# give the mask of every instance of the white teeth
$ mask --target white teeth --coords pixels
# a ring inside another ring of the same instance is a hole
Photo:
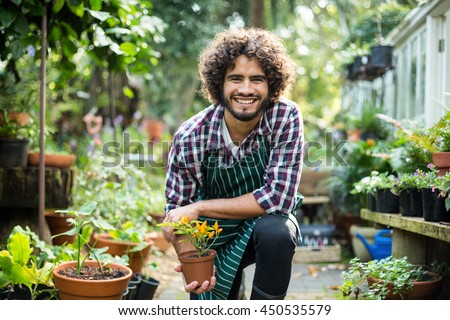
[[[251,104],[256,100],[252,99],[254,100],[248,100],[236,99],[237,102],[241,104]]]

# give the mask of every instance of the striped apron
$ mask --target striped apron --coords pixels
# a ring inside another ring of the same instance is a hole
[[[199,200],[223,198],[234,198],[252,192],[264,185],[264,175],[268,162],[270,149],[267,149],[267,141],[258,135],[259,149],[244,157],[232,166],[227,168],[221,167],[218,162],[217,151],[209,153],[202,165],[202,169],[205,177],[205,186],[201,191]],[[216,284],[212,291],[198,295],[200,300],[225,300],[227,299],[238,268],[255,224],[259,217],[244,220],[232,219],[218,219],[219,227],[223,229],[219,237],[212,247],[218,252],[215,259],[216,273]],[[199,216],[199,220],[204,220],[208,221],[208,225],[212,225],[217,220]],[[291,214],[285,216],[293,220],[298,229],[297,221],[294,216]],[[299,193],[296,208],[301,205],[301,197]]]

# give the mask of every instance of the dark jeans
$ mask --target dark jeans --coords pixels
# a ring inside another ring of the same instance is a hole
[[[290,282],[293,256],[297,245],[298,231],[294,223],[290,220],[278,215],[265,215],[259,219],[256,223],[239,267],[228,298],[230,300],[237,300],[241,283],[244,268],[256,262],[251,296],[250,299],[255,300],[284,299]],[[196,294],[191,294],[191,300],[195,300],[198,298]]]

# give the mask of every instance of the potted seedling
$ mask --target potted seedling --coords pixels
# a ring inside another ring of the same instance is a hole
[[[353,297],[356,299],[360,298],[367,299],[389,299],[431,299],[436,297],[439,293],[443,281],[443,277],[435,272],[429,271],[426,267],[414,265],[407,261],[407,257],[397,258],[391,256],[384,259],[376,260],[372,260],[366,263],[361,261],[357,258],[351,259],[349,269],[343,273],[344,282],[339,288],[342,293],[344,298],[348,299]],[[366,291],[363,289],[365,284],[369,285]]]
[[[108,248],[102,248],[96,249],[89,244],[89,237],[83,234],[83,229],[90,227],[106,230],[115,230],[112,226],[101,220],[95,218],[91,215],[97,204],[95,201],[84,205],[78,210],[58,210],[57,212],[67,213],[73,216],[68,222],[72,225],[72,229],[60,235],[72,235],[77,234],[77,239],[75,244],[77,249],[76,256],[76,261],[72,261],[60,264],[53,271],[54,283],[58,290],[60,299],[65,300],[120,300],[127,288],[132,272],[130,268],[107,259],[102,258],[102,255]],[[89,254],[83,254],[82,250],[85,245]],[[87,260],[91,257],[94,260]]]
[[[217,220],[213,226],[207,225],[207,221],[191,220],[187,217],[182,217],[179,221],[173,222],[165,222],[157,225],[163,227],[168,226],[173,228],[175,234],[184,236],[184,240],[180,240],[180,242],[190,242],[196,249],[179,253],[178,258],[182,266],[182,272],[186,283],[188,284],[198,280],[198,283],[202,283],[205,281],[210,281],[214,271],[214,260],[216,253],[211,247],[217,239],[222,230],[219,226]]]

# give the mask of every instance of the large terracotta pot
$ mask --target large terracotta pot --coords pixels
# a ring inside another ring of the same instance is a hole
[[[108,280],[83,280],[66,277],[59,274],[59,270],[63,269],[76,267],[77,263],[76,261],[70,261],[62,264],[56,267],[53,272],[53,279],[55,286],[58,290],[59,298],[62,300],[121,300],[124,292],[126,291],[129,281],[133,273],[131,269],[122,265],[112,263],[108,267],[125,271],[126,275],[120,278]],[[98,262],[90,260],[84,263],[84,265],[91,266],[96,266]]]
[[[428,272],[431,276],[436,278],[435,280],[423,281],[413,281],[413,286],[411,291],[400,294],[389,293],[385,300],[397,300],[401,299],[414,300],[424,300],[435,299],[439,295],[440,291],[443,281],[443,277],[432,272]],[[367,282],[369,286],[381,281],[381,280],[373,278],[368,278]],[[392,286],[390,283],[388,286],[388,290],[392,291]]]
[[[121,241],[112,239],[108,234],[98,234],[94,236],[96,242],[95,246],[100,248],[103,247],[108,247],[107,253],[109,253],[112,255],[116,255],[121,256],[126,254],[129,258],[129,266],[133,272],[141,272],[145,263],[148,258],[150,251],[150,249],[153,243],[150,239],[145,239],[148,244],[145,248],[140,251],[132,252],[132,248],[138,245],[138,243],[125,241]]]
[[[44,154],[44,160],[45,166],[50,167],[66,168],[70,168],[74,163],[76,158],[76,156],[71,154]],[[40,157],[39,153],[29,153],[28,156],[28,165],[31,166],[39,166],[39,157]]]
[[[8,115],[9,122],[17,124],[23,126],[28,124],[29,118],[29,114],[26,112],[10,112]],[[5,123],[4,119],[4,115],[1,111],[0,114],[0,125],[4,125]]]
[[[69,215],[63,214],[50,211],[45,211],[45,219],[50,230],[52,236],[63,233],[73,228],[68,224],[66,220],[71,216]],[[76,240],[76,235],[64,235],[52,238],[52,245],[61,245],[65,243],[72,243]]]
[[[432,161],[433,163],[436,167],[438,175],[443,176],[447,172],[449,172],[450,168],[450,152],[435,152],[433,153],[432,154]]]
[[[211,249],[208,251],[209,255],[200,257],[197,256],[197,251],[195,250],[183,252],[178,254],[178,259],[182,265],[182,271],[186,284],[188,284],[194,281],[198,281],[199,286],[203,284],[204,281],[210,281],[214,271],[214,259],[216,255],[216,251]]]
[[[163,235],[161,231],[155,231],[147,234],[146,235],[146,239],[148,239],[152,241],[155,247],[156,246],[160,251],[164,252],[168,250],[171,246],[171,243],[166,240]]]

